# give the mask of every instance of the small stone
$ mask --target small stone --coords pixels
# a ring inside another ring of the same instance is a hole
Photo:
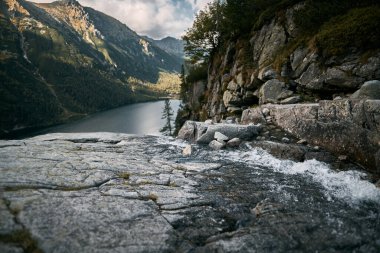
[[[213,124],[213,121],[210,119],[209,119],[205,121],[205,124],[210,124],[208,125]]]
[[[345,161],[349,158],[345,155],[341,155],[337,158],[341,161]]]
[[[291,142],[290,141],[290,139],[285,137],[283,139],[282,137],[282,142],[287,143]]]
[[[188,145],[183,149],[182,154],[185,156],[190,156],[192,153],[192,146],[190,145]]]
[[[219,150],[225,147],[225,144],[220,142],[216,140],[213,140],[213,141],[209,143],[209,147],[215,150]]]
[[[304,139],[302,139],[298,141],[297,144],[299,144],[306,145],[307,143],[308,142]]]
[[[270,114],[270,110],[268,108],[264,108],[262,111],[262,112],[265,116],[269,116]]]
[[[338,96],[333,99],[335,100],[342,100],[342,97],[340,96]]]
[[[238,138],[234,138],[232,139],[227,142],[227,146],[230,147],[237,147],[241,144],[241,140]]]
[[[214,137],[218,142],[223,143],[224,143],[224,142],[229,140],[229,137],[219,132],[215,132]]]
[[[320,149],[320,147],[318,146],[314,146],[314,148],[313,148],[315,151],[319,151]]]

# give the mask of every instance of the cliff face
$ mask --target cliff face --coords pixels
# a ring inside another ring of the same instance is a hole
[[[203,118],[211,118],[218,120],[230,114],[239,114],[250,105],[270,103],[285,103],[312,102],[322,99],[332,99],[338,96],[347,97],[361,87],[366,81],[380,78],[380,54],[378,48],[370,51],[362,48],[351,48],[337,49],[345,52],[338,55],[332,55],[325,52],[331,49],[316,41],[315,37],[327,40],[324,35],[332,29],[326,25],[325,31],[320,31],[316,34],[305,34],[295,22],[295,13],[304,9],[306,4],[300,3],[284,11],[281,15],[276,17],[256,31],[252,33],[249,39],[242,38],[230,42],[221,50],[212,57],[208,76],[205,103],[201,111],[207,111],[209,115],[199,114]],[[342,17],[342,23],[358,14],[362,9]]]
[[[380,134],[378,126],[380,122],[380,49],[378,44],[371,44],[377,36],[380,25],[380,9],[378,3],[369,8],[352,8],[327,21],[318,29],[305,31],[299,21],[300,13],[308,13],[307,0],[281,11],[273,18],[244,38],[242,36],[228,43],[211,57],[208,71],[207,86],[200,92],[187,91],[191,96],[187,105],[190,109],[190,119],[202,120],[211,119],[215,122],[219,122],[231,115],[241,120],[243,124],[258,123],[265,125],[272,123],[298,138],[306,140],[310,144],[322,147],[336,155],[345,157],[362,165],[368,170],[379,174],[380,168]],[[203,104],[199,106],[193,101],[200,98]],[[196,82],[191,88],[198,87]]]
[[[1,41],[0,50],[0,135],[15,130],[49,125],[67,120],[68,118],[122,105],[154,98],[154,93],[139,84],[144,83],[159,83],[162,76],[172,76],[177,78],[182,59],[159,48],[136,33],[120,22],[98,11],[82,6],[76,1],[58,1],[47,4],[39,4],[21,0],[8,0],[0,2]]]

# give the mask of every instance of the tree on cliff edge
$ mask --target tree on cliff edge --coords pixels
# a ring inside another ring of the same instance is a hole
[[[161,130],[159,131],[165,135],[170,135],[170,137],[173,133],[173,129],[172,122],[174,113],[171,106],[169,99],[166,99],[162,114],[162,119],[165,119],[166,121],[166,122],[163,128],[159,129]]]

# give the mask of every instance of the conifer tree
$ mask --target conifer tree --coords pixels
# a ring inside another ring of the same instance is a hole
[[[165,135],[169,135],[170,137],[173,133],[173,131],[172,122],[174,113],[171,106],[170,101],[169,99],[166,99],[162,114],[162,119],[165,119],[166,121],[166,122],[163,128],[159,129],[161,130],[159,131]]]

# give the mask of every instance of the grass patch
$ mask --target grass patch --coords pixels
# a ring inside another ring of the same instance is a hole
[[[152,193],[151,192],[148,196],[148,200],[149,199],[155,202],[157,201],[158,197],[156,194]]]
[[[43,251],[42,250],[38,248],[38,243],[34,240],[29,232],[25,230],[21,230],[13,233],[9,235],[0,235],[0,242],[1,242],[9,244],[15,244],[22,247],[26,253],[43,253]]]
[[[322,26],[320,32],[317,34],[316,39],[317,47],[323,50],[323,53],[325,57],[336,55],[340,55],[351,52],[353,47],[364,51],[375,49],[379,47],[380,35],[380,7],[376,7],[373,7],[354,9],[345,14],[334,18]]]
[[[118,176],[123,179],[125,180],[129,180],[131,175],[129,174],[131,173],[125,172],[121,173],[118,175]]]

